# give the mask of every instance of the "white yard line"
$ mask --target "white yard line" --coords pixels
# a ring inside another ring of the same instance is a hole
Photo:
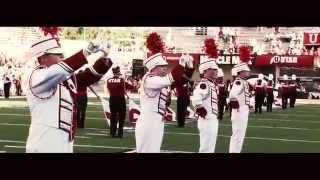
[[[319,124],[320,122],[320,121],[308,121],[292,120],[287,120],[279,119],[263,118],[257,118],[253,120],[264,121],[275,121],[282,122],[280,121],[287,122],[293,122],[308,123],[314,123]],[[19,116],[30,117],[30,115],[18,114],[0,114],[0,116]],[[166,123],[166,125],[173,125],[176,123],[174,122]],[[99,119],[104,120],[104,118],[100,117],[102,118],[94,118],[90,117],[92,118],[86,118],[89,119]],[[190,121],[193,122],[195,121]]]
[[[17,109],[24,109],[29,110],[29,107],[27,106],[23,107],[0,107],[3,108],[11,108],[14,109],[12,108]]]
[[[263,140],[276,141],[280,141],[295,142],[312,143],[320,143],[320,141],[308,140],[292,139],[275,138],[271,138],[255,137],[245,137],[245,139],[250,139]],[[171,132],[164,132],[164,134],[182,135],[188,135],[195,136],[199,136],[199,134],[197,133],[187,133]],[[86,135],[99,136],[106,136],[106,134],[94,133],[86,133]],[[228,138],[230,138],[230,136],[223,135],[219,135],[217,136]]]
[[[103,128],[86,128],[84,129],[93,130],[98,130],[105,131],[109,131],[109,129]],[[132,127],[124,127],[124,130],[133,130],[136,128]]]
[[[16,146],[8,145],[3,146],[6,148],[14,148],[21,149],[25,149],[25,146]]]
[[[127,147],[123,147],[107,146],[103,146],[87,145],[81,145],[75,144],[74,147],[78,147],[91,148],[96,148],[111,149],[132,149],[134,148]],[[3,146],[6,148],[14,148],[21,149],[25,149],[25,146],[18,146],[8,145]]]
[[[320,141],[306,140],[289,139],[275,138],[270,138],[254,137],[246,137],[246,139],[251,139],[262,140],[277,141],[291,142],[295,142],[310,143],[320,143]],[[226,137],[230,138],[230,136],[228,136],[218,135],[222,137]]]
[[[313,112],[315,111],[310,111],[309,113],[305,111],[301,111],[297,110],[299,111],[294,111],[294,116],[301,116],[314,117],[318,117],[320,114],[318,115],[312,114],[308,114]],[[284,111],[285,112],[281,112],[271,113],[273,114],[269,113],[265,113],[265,115],[286,116],[288,116],[293,115],[293,114],[287,111],[286,112]],[[92,113],[95,112],[101,113],[105,112],[101,109],[102,110],[87,110],[86,112]],[[14,109],[30,109],[27,107],[17,107]],[[256,114],[251,113],[249,114],[254,115]],[[258,116],[260,115],[255,115],[257,116]],[[29,112],[28,110],[27,112]],[[300,114],[301,113],[303,114]]]
[[[316,129],[300,128],[286,127],[282,127],[264,126],[258,126],[250,125],[247,127],[254,128],[259,128],[276,129],[293,130],[311,131],[320,131],[320,129]],[[0,123],[0,126],[26,126],[26,127],[30,126],[29,124],[13,123]],[[96,128],[86,128],[84,129],[93,130],[100,130],[106,132],[110,131],[108,129]],[[135,130],[134,127],[125,127],[124,130]],[[219,125],[229,127],[232,125],[230,124],[224,124],[220,123]],[[89,137],[85,137],[79,136],[79,138],[87,138]],[[167,124],[170,125],[175,125],[173,124]],[[291,120],[286,120],[289,121],[293,121]]]
[[[92,148],[96,148],[111,149],[133,149],[136,147],[122,147],[108,146],[103,146],[89,145],[82,145],[76,144],[73,146],[78,147],[83,147]]]
[[[168,150],[161,150],[161,153],[198,153],[196,152],[186,151],[182,151]]]
[[[320,131],[320,129],[314,129],[302,128],[298,128],[284,127],[280,127],[266,126],[262,126],[248,125],[248,127],[255,128],[261,128],[274,129],[278,129],[293,130],[297,130],[312,131]],[[230,124],[225,124],[219,123],[220,126],[224,126],[228,127],[233,125]]]
[[[19,116],[28,117],[32,117],[30,115],[22,114],[12,114],[14,113],[10,114],[6,113],[1,113],[0,116]],[[91,117],[92,118],[85,118],[88,119],[99,119],[104,120],[104,118],[103,117],[99,118],[95,118]]]
[[[110,136],[108,134],[96,133],[85,133],[86,135],[95,136]]]
[[[21,116],[30,117],[30,115],[22,114],[13,114],[1,113],[0,116]]]
[[[24,144],[27,142],[23,141],[10,140],[6,140],[0,139],[0,143],[6,142],[11,143],[15,143]]]
[[[76,138],[83,139],[91,139],[91,137],[83,136],[75,136]]]
[[[263,140],[272,141],[294,142],[305,143],[320,143],[320,141],[307,140],[295,139],[274,138],[269,138],[255,137],[245,137],[245,139]],[[134,147],[124,147],[106,146],[88,145],[82,145],[76,144],[73,146],[78,147],[84,147],[95,148],[114,149],[134,149]],[[184,135],[199,136],[199,134],[197,133],[187,133],[169,132],[165,132],[165,134]],[[0,139],[0,142],[16,143],[20,144],[24,144],[27,142],[23,141],[7,140]],[[25,146],[21,146],[5,145],[5,147],[12,148],[25,148]],[[194,152],[181,151],[177,151],[163,150],[165,153],[165,151],[170,152],[175,152],[179,153],[180,152],[192,153]],[[226,138],[230,138],[230,136],[224,135],[218,135],[218,136]],[[105,134],[91,133],[93,135],[101,135],[105,136]]]
[[[0,126],[29,126],[29,124],[13,123],[0,123]]]
[[[105,111],[102,110],[98,111],[94,111],[88,110],[85,112],[96,112],[103,113]]]
[[[319,115],[302,114],[271,114],[274,116],[280,116],[284,117],[283,116],[287,117],[288,116],[305,117],[319,117]],[[0,116],[17,116],[30,117],[30,115],[22,114],[17,114],[1,113]],[[104,119],[103,117],[97,118],[91,117],[89,118],[89,117],[86,119]],[[103,113],[103,111],[86,111],[89,112],[96,112]],[[172,121],[174,122],[166,123],[167,124],[173,124],[177,121]],[[252,118],[256,118],[260,116],[251,116]],[[314,121],[314,123],[320,123],[320,121]],[[284,120],[278,120],[281,121],[286,121]],[[293,121],[297,121],[295,120],[290,120]],[[305,122],[307,121],[302,121]],[[309,122],[311,122],[310,120]]]
[[[85,119],[96,119],[105,121],[104,117],[99,118],[95,118],[92,117],[88,118]]]
[[[260,126],[248,125],[248,127],[255,128],[261,128],[274,129],[278,129],[293,130],[297,130],[312,131],[320,131],[320,129],[315,129],[301,128],[297,128],[285,127],[281,127],[265,126]],[[218,125],[230,127],[233,125],[229,124],[221,124],[221,123]]]
[[[277,141],[294,142],[312,143],[320,143],[320,141],[307,140],[291,139],[275,138],[270,138],[254,137],[245,137],[245,139],[251,139],[264,140]],[[197,133],[185,133],[169,132],[165,132],[165,134],[171,134],[180,135],[184,135],[199,136],[199,134]],[[221,137],[230,138],[230,136],[222,135],[217,135]]]
[[[107,129],[97,128],[86,128],[84,129],[93,130],[105,130]]]
[[[314,123],[319,124],[320,122],[320,121],[306,121],[292,120],[275,119],[273,118],[274,119],[268,118],[255,118],[257,119],[252,119],[249,121],[256,121],[254,120],[259,121],[278,121],[289,122],[293,122],[308,123]]]
[[[124,147],[108,146],[102,146],[86,145],[77,145],[77,144],[73,146],[77,147],[90,148],[94,148],[111,149],[124,149],[122,150],[130,149],[134,149],[132,150],[125,152],[126,153],[135,153],[136,151],[135,147]],[[161,150],[161,153],[194,153],[196,152],[184,151],[167,150]],[[18,146],[7,145],[3,146],[6,148],[10,148],[25,149],[25,146]],[[3,152],[1,153],[6,153],[6,151],[0,151],[0,153]]]
[[[271,116],[287,116],[285,117],[289,116],[302,117],[319,117],[319,115],[315,114],[298,114],[295,112],[290,113],[292,114],[287,113],[289,114],[282,114],[278,113],[272,114],[265,114],[270,117]],[[255,117],[259,117],[260,115],[255,115]],[[261,115],[262,117],[263,115],[263,114]],[[252,115],[251,117],[253,117]]]

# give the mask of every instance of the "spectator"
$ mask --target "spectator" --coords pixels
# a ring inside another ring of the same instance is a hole
[[[4,78],[4,94],[6,99],[8,99],[10,95],[11,80],[10,80],[9,76],[5,75]]]
[[[3,80],[5,79],[1,78],[4,76],[1,76],[0,81],[0,86],[1,84],[0,89],[0,96],[3,96],[4,92],[4,86],[1,85],[4,84]]]
[[[22,95],[21,80],[21,76],[19,76],[15,79],[14,80],[15,87],[16,89],[16,94],[15,92],[16,96],[21,96]]]

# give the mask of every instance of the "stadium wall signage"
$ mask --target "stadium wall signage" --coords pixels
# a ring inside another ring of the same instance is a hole
[[[217,64],[224,65],[234,65],[238,63],[239,61],[239,55],[235,54],[233,55],[222,55],[218,57]],[[179,58],[183,55],[180,53],[164,53],[164,55],[169,63],[172,64],[178,64],[179,62]],[[199,64],[201,58],[206,58],[206,55],[204,54],[194,53],[190,53],[194,60],[194,64]],[[251,62],[248,64],[252,64]],[[253,57],[252,58],[253,60]]]
[[[320,45],[320,33],[316,32],[314,33],[304,33],[304,39],[303,44],[306,45]]]
[[[239,55],[235,54],[233,55],[226,55],[218,56],[218,58],[216,62],[218,63],[216,64],[223,65],[234,65],[239,63]],[[208,56],[204,55],[200,55],[200,61],[202,58],[206,58]],[[250,60],[249,63],[250,64],[252,64]],[[253,60],[253,57],[252,58]]]
[[[280,55],[282,56],[276,55],[259,55],[256,57],[255,64],[255,65],[260,66],[277,66],[296,67],[313,67],[314,63],[314,56],[305,55],[295,56],[290,56]]]

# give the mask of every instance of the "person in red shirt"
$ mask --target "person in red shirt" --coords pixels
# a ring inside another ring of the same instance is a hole
[[[298,86],[296,80],[296,75],[293,74],[292,77],[292,81],[290,81],[289,88],[289,94],[290,104],[290,108],[294,108],[296,100],[297,94],[297,88]]]
[[[273,80],[272,82],[273,76],[270,76],[269,74],[269,78],[268,83],[266,87],[267,104],[267,112],[272,112],[272,105],[274,100],[273,87]]]
[[[254,88],[255,94],[255,114],[257,114],[259,110],[259,114],[263,113],[262,112],[262,106],[264,101],[265,95],[265,88],[263,84],[262,83],[262,79],[259,79],[258,78],[257,83]]]
[[[21,96],[22,92],[21,85],[21,76],[18,76],[15,80],[16,92],[16,96]]]
[[[110,125],[110,136],[114,138],[115,137],[123,138],[123,126],[125,121],[126,115],[126,101],[125,97],[127,88],[128,89],[134,89],[134,87],[130,84],[126,82],[125,82],[124,78],[121,77],[120,67],[118,66],[112,69],[114,77],[108,79],[107,82],[107,88],[109,92],[110,96],[109,102],[111,114]],[[116,133],[118,129],[118,133],[116,137],[116,134]]]
[[[177,99],[177,127],[184,127],[185,123],[185,119],[187,114],[187,108],[190,104],[190,96],[192,92],[193,81],[191,81],[191,78],[194,70],[195,69],[184,66],[184,71],[189,80],[187,83],[174,83],[171,88],[173,89],[175,88],[176,89]]]
[[[284,82],[281,84],[280,89],[282,100],[282,109],[286,109],[288,104],[289,90],[288,76],[286,75],[284,75],[283,78]]]
[[[216,82],[218,89],[218,120],[222,120],[223,119],[224,109],[225,105],[226,107],[226,99],[228,95],[228,89],[227,91],[228,83],[227,86],[224,82],[224,78],[223,80],[224,74],[221,68],[219,68],[218,71],[218,77]]]
[[[77,87],[77,92],[75,96],[77,108],[77,127],[80,128],[84,128],[85,122],[85,120],[87,105],[88,100],[87,95],[87,86],[81,86]],[[83,70],[80,70],[79,73],[83,73]]]

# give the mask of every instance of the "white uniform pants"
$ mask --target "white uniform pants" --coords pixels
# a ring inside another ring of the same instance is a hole
[[[248,122],[249,110],[249,108],[245,108],[247,107],[243,108],[240,108],[238,113],[237,109],[232,109],[231,121],[232,125],[232,135],[230,141],[229,153],[239,153],[241,152],[245,136]]]
[[[206,119],[199,117],[198,122],[198,126],[200,137],[200,144],[199,153],[214,153],[217,139],[218,131],[218,127],[219,123],[216,117],[211,117],[213,118],[207,116]]]
[[[137,153],[160,153],[160,150],[163,138],[164,130],[164,120],[163,122],[162,117],[159,113],[155,112],[150,112],[144,113],[142,112],[136,124],[135,139],[136,137],[136,149]]]
[[[69,134],[66,132],[59,129],[42,125],[31,125],[29,131],[29,135],[27,141],[26,148],[26,152],[29,153],[73,153],[73,140],[71,143],[69,140]]]

